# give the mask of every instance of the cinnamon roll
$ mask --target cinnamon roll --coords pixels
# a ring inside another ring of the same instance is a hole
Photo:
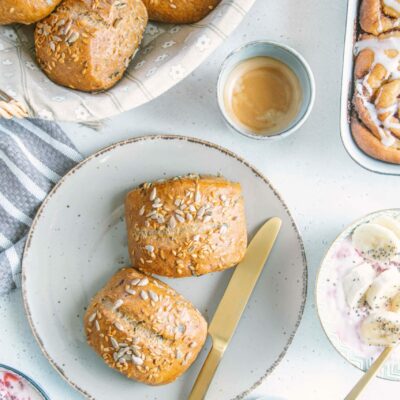
[[[376,35],[381,33],[390,31],[399,27],[400,25],[400,2],[397,0],[363,0],[360,9],[360,24],[362,29],[367,32]]]
[[[400,31],[394,31],[377,37],[365,34],[361,36],[361,40],[355,46],[356,57],[354,74],[355,78],[354,107],[358,117],[354,116],[352,120],[352,133],[357,144],[364,152],[374,158],[391,163],[400,164],[400,128],[399,103],[400,95]]]

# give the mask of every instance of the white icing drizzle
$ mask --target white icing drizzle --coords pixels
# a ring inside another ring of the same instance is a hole
[[[358,96],[362,101],[365,108],[367,110],[372,121],[377,127],[381,140],[382,144],[388,147],[393,145],[396,141],[396,139],[389,129],[400,129],[400,123],[393,122],[392,119],[398,111],[398,105],[397,103],[389,107],[376,110],[375,106],[369,99],[374,92],[368,83],[369,72],[365,77],[356,81],[356,92]],[[373,38],[357,42],[354,50],[356,55],[365,49],[369,49],[374,52],[374,60],[370,70],[371,72],[378,63],[386,69],[386,74],[383,80],[392,79],[400,79],[400,37],[392,37],[383,39]],[[398,49],[398,53],[393,57],[389,57],[386,53],[386,51]],[[383,122],[379,119],[379,115],[389,113]],[[368,92],[366,96],[364,89]]]
[[[383,0],[384,5],[391,8],[392,9],[398,13],[400,13],[400,2],[397,0]]]
[[[392,115],[396,113],[398,108],[397,105],[398,104],[394,104],[390,106],[385,108],[381,108],[377,110],[377,113],[378,115],[387,113],[388,112],[392,114]]]
[[[383,31],[382,18],[382,14],[381,10],[378,14],[378,33]]]

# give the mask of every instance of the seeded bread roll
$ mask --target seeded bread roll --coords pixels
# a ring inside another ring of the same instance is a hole
[[[195,360],[205,341],[207,333],[207,323],[195,307],[167,285],[154,278],[145,276],[133,268],[124,268],[117,272],[108,282],[104,288],[100,290],[92,300],[84,317],[84,324],[88,342],[110,367],[114,368],[129,378],[151,385],[159,385],[172,382],[186,371]]]
[[[95,91],[102,90],[112,87],[117,81],[121,79],[134,53],[138,49],[147,21],[147,11],[141,0],[66,0],[48,18],[37,24],[35,32],[35,42],[36,56],[40,66],[50,79],[59,84],[67,87],[84,91]]]
[[[219,4],[220,0],[143,0],[148,10],[149,16],[150,19],[157,22],[172,23],[177,24],[194,23],[202,19]]]
[[[30,24],[34,23],[48,16],[61,1],[62,0],[0,0],[0,25],[15,23]]]
[[[189,176],[143,185],[127,194],[125,201],[125,211],[128,235],[128,245],[132,265],[142,271],[170,277],[184,277],[192,275],[196,276],[216,271],[220,271],[233,266],[240,262],[244,256],[247,244],[247,237],[244,205],[240,184],[231,182],[219,177],[202,177],[191,175]]]

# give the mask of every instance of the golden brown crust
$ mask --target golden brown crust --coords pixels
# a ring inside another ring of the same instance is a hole
[[[0,0],[0,25],[15,23],[30,24],[34,23],[48,16],[61,1],[62,0]]]
[[[54,13],[38,24],[35,31],[35,44],[36,54],[39,64],[49,78],[60,85],[84,91],[94,91],[103,90],[111,87],[122,78],[131,58],[140,44],[147,21],[147,11],[141,0],[65,0]]]
[[[201,177],[192,175],[166,181],[147,184],[128,193],[125,200],[125,211],[128,234],[128,244],[132,265],[145,272],[172,277],[183,277],[193,275],[200,275],[229,268],[240,262],[244,256],[247,244],[247,234],[243,199],[240,184],[230,182],[218,177]]]
[[[360,9],[360,24],[362,29],[367,32],[377,35],[383,32],[386,32],[398,28],[400,24],[400,13],[391,7],[383,0],[363,0]]]
[[[143,0],[148,10],[150,20],[167,23],[181,24],[198,22],[202,19],[219,4],[220,0]]]
[[[130,378],[151,385],[159,385],[171,382],[184,373],[195,360],[205,341],[207,333],[207,323],[195,307],[167,285],[154,278],[146,276],[132,268],[123,268],[111,277],[104,288],[99,291],[92,300],[84,317],[84,325],[88,342],[108,365]]]
[[[353,137],[357,144],[365,153],[374,158],[380,160],[387,162],[396,164],[400,164],[400,147],[387,147],[382,144],[380,140],[375,137],[357,118],[353,117],[351,122],[351,126]]]

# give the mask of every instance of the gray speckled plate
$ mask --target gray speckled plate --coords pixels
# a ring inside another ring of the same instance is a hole
[[[274,368],[283,357],[294,336],[302,315],[306,295],[307,273],[305,257],[301,238],[287,207],[266,178],[237,156],[215,145],[194,139],[174,136],[151,136],[122,142],[107,148],[85,160],[62,179],[50,194],[39,211],[30,231],[23,262],[23,293],[26,310],[33,332],[43,352],[60,374],[74,387],[91,399],[129,399],[174,400],[186,398],[209,349],[209,342],[195,363],[186,374],[173,383],[165,386],[151,387],[131,381],[106,366],[86,343],[83,332],[82,315],[91,297],[100,289],[115,270],[128,263],[128,256],[122,204],[125,193],[134,186],[146,181],[194,172],[205,174],[221,174],[242,184],[250,236],[268,217],[277,216],[283,220],[282,230],[268,262],[212,384],[207,399],[218,400],[240,398],[260,383]],[[231,276],[231,270],[200,277],[166,281],[196,305],[209,321]]]

